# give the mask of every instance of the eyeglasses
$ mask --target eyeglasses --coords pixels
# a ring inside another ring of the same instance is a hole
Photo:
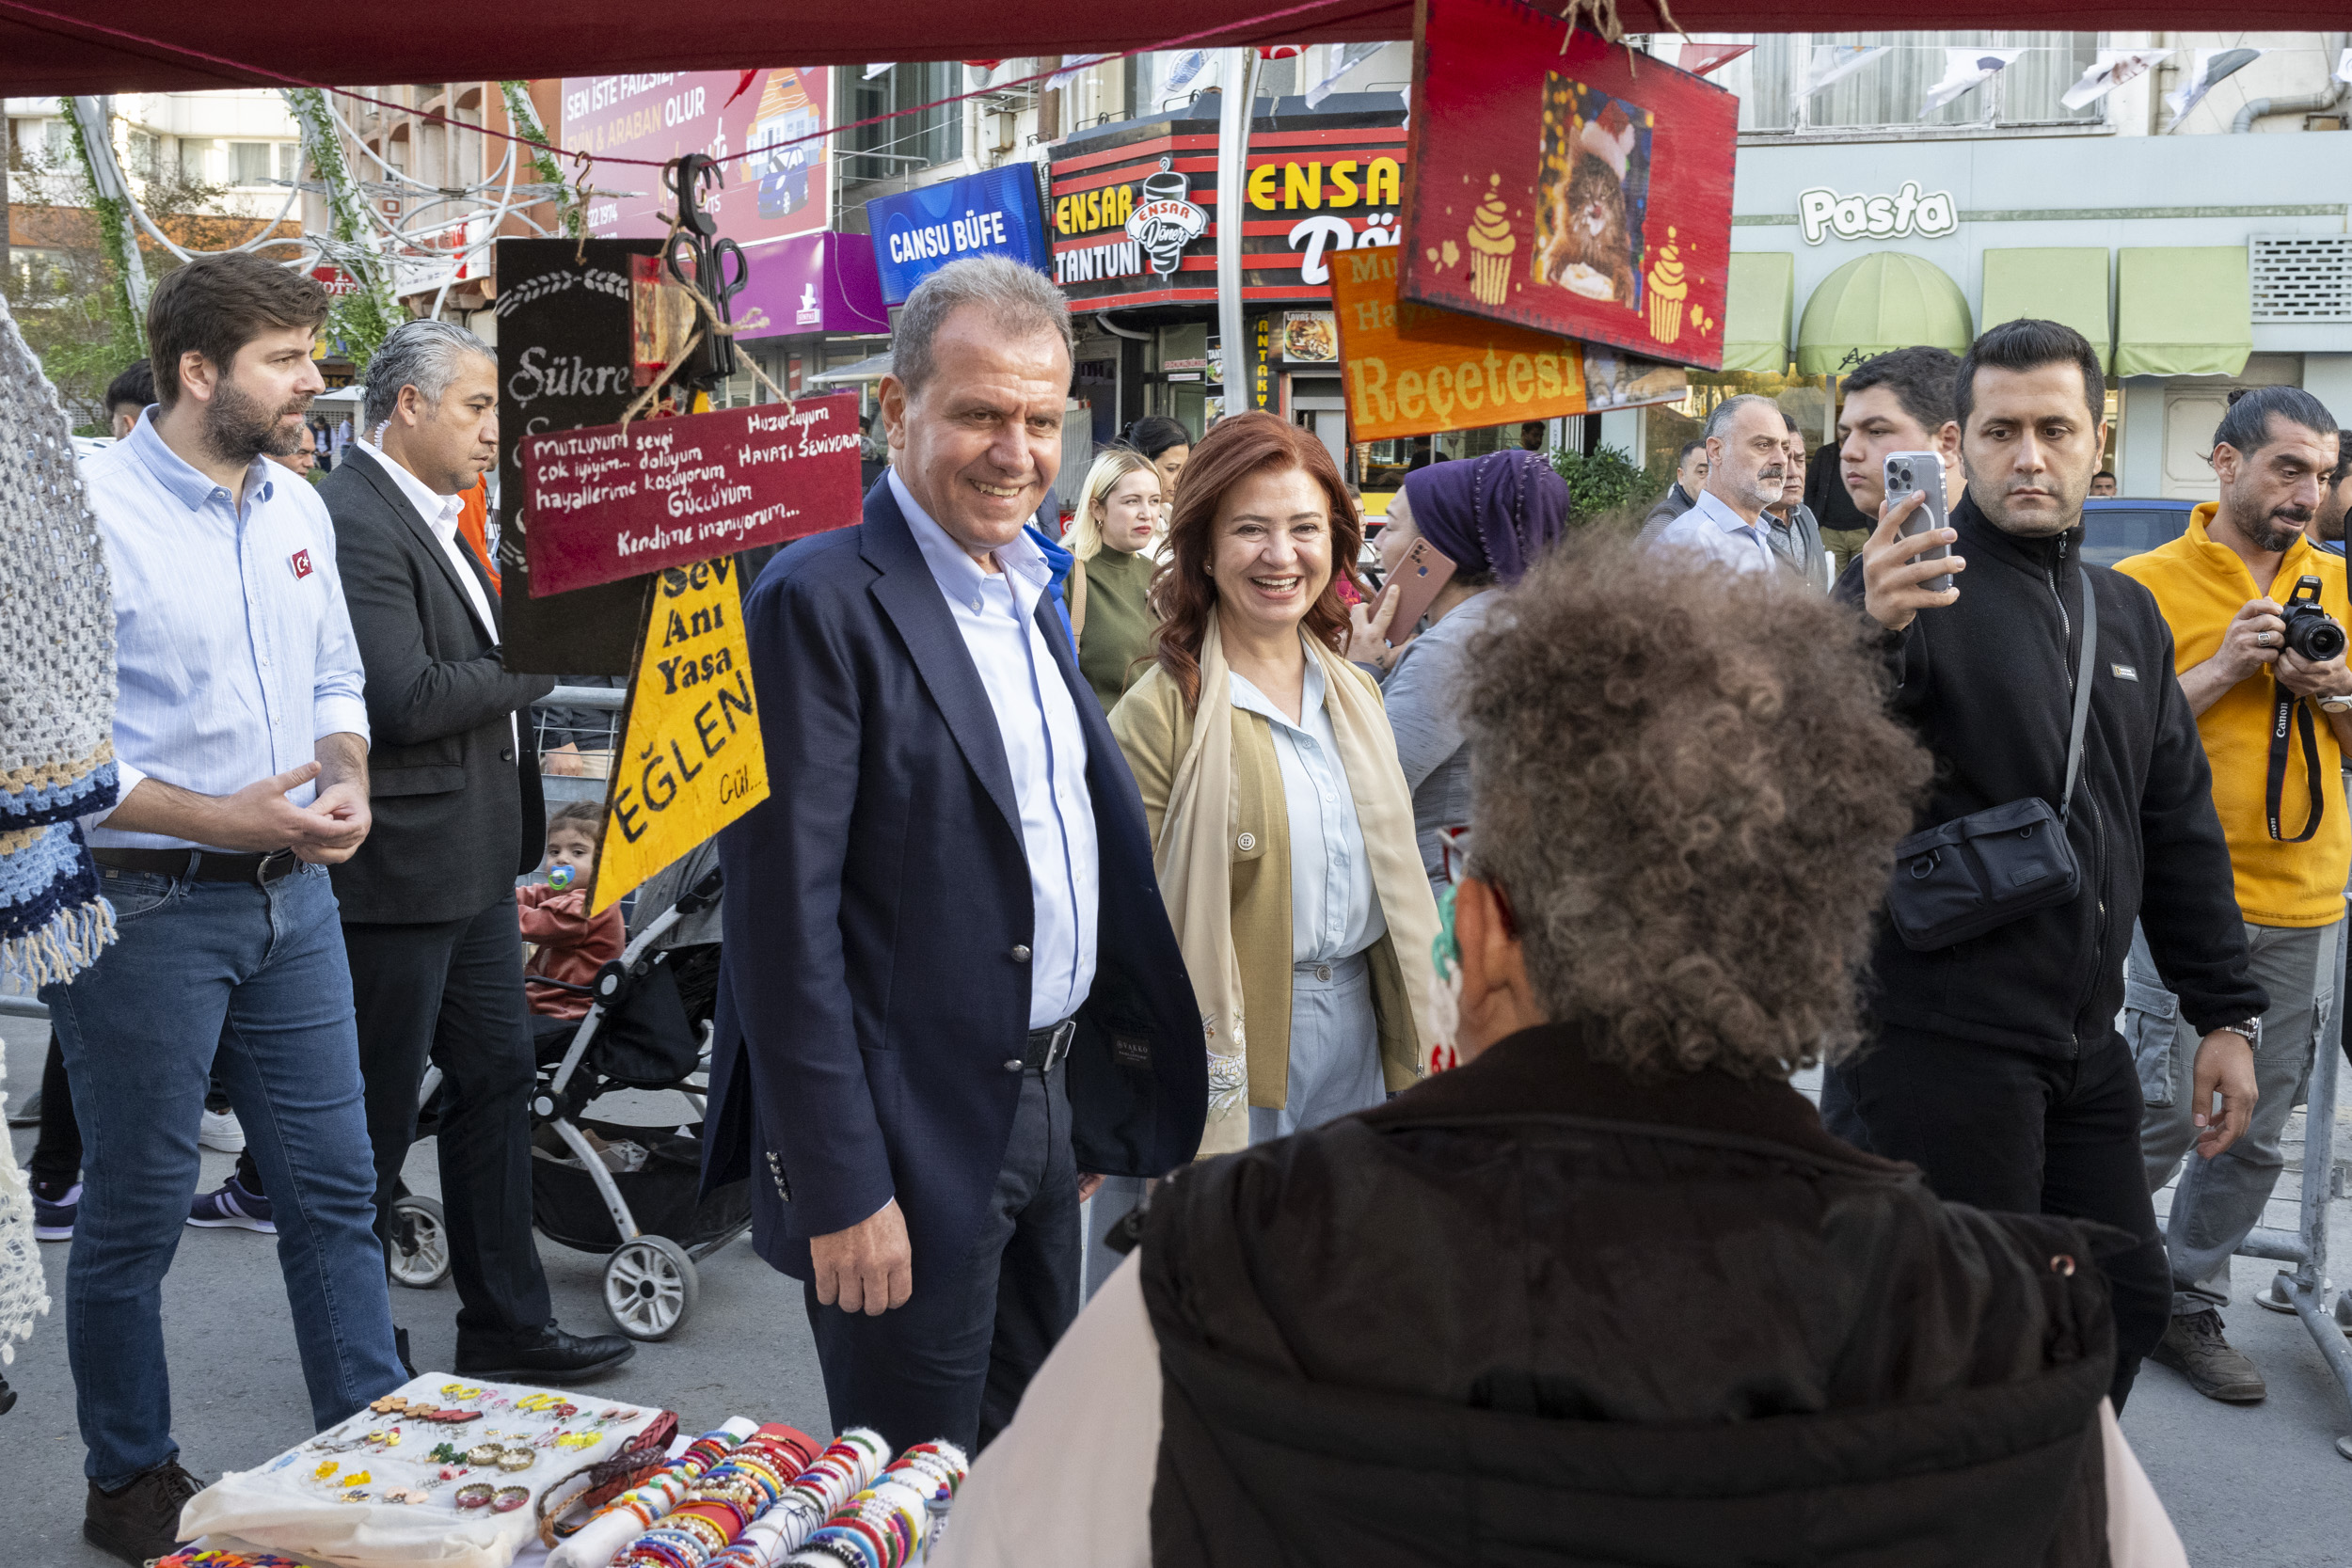
[[[1474,870],[1472,860],[1472,827],[1465,824],[1440,828],[1438,834],[1443,872],[1449,884],[1457,889],[1465,880],[1474,878],[1487,887],[1494,898],[1506,936],[1516,939],[1519,933],[1515,911],[1507,890],[1498,879]]]

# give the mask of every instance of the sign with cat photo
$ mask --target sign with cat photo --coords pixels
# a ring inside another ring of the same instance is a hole
[[[1423,0],[1417,11],[1415,85],[1406,185],[1400,291],[1404,298],[1701,369],[1722,366],[1738,107],[1732,92],[1515,0]]]

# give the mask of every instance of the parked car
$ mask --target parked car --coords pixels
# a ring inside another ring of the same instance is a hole
[[[2117,497],[2087,499],[2084,503],[2081,560],[2111,567],[2126,558],[2152,550],[2185,534],[2195,501],[2182,499],[2137,499]]]

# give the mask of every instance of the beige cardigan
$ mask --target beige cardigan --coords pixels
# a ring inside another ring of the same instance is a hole
[[[1248,1105],[1280,1108],[1287,1101],[1292,935],[1288,813],[1271,726],[1263,717],[1219,703],[1231,724],[1232,747],[1225,840],[1230,849],[1230,943],[1239,974]],[[1388,930],[1368,953],[1385,1079],[1391,1090],[1407,1086],[1423,1075],[1436,910],[1419,857],[1410,803],[1390,734],[1380,725],[1384,765],[1392,781],[1349,780]],[[1180,768],[1194,746],[1196,718],[1167,672],[1154,666],[1130,689],[1110,716],[1110,725],[1141,791],[1164,893],[1175,895],[1168,850],[1180,836],[1168,810]],[[1219,1137],[1220,1107],[1214,1104],[1204,1153],[1246,1146],[1246,1115]],[[1378,686],[1364,673],[1334,657],[1327,660],[1327,679],[1359,681],[1376,709]],[[1203,784],[1195,800],[1216,799],[1220,792]],[[1213,1025],[1209,1045],[1214,1057],[1220,1053]],[[1210,990],[1202,990],[1202,1006],[1213,1009]],[[1212,1101],[1218,1096],[1213,1059]]]

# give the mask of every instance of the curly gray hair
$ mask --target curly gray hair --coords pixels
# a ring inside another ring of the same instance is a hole
[[[1740,1077],[1783,1077],[1851,1044],[1858,982],[1896,840],[1910,829],[1931,757],[1887,713],[1881,679],[1864,647],[1860,619],[1845,607],[1744,574],[1699,574],[1617,538],[1578,530],[1503,596],[1473,650],[1466,707],[1472,759],[1473,869],[1504,889],[1516,918],[1534,990],[1552,1020],[1580,1025],[1590,1052],[1644,1077],[1714,1068]]]

